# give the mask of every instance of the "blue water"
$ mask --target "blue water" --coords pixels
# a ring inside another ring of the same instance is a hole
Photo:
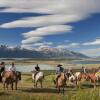
[[[72,64],[100,64],[100,61],[73,61]]]
[[[17,71],[24,72],[30,72],[34,70],[34,67],[37,65],[15,65]],[[55,70],[55,67],[50,65],[39,65],[40,69],[43,70]],[[6,70],[8,70],[8,68],[12,65],[6,65]]]

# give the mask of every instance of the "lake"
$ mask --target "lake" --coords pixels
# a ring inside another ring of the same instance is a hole
[[[34,67],[37,65],[15,65],[17,70],[17,71],[24,72],[30,72],[34,70]],[[55,70],[55,67],[50,65],[39,65],[40,69],[43,70]],[[6,70],[8,70],[8,68],[12,65],[6,65]]]
[[[100,64],[100,61],[73,61],[72,64]]]
[[[34,70],[34,67],[37,65],[28,64],[30,65],[24,64],[26,65],[22,64],[22,65],[17,64],[15,65],[17,70],[17,71],[24,72],[30,72]],[[81,64],[100,64],[100,61],[72,61],[71,64],[76,64],[77,66]],[[55,66],[47,64],[40,64],[39,66],[41,70],[55,70]],[[6,65],[6,71],[8,68],[9,67],[12,65]],[[66,63],[65,62],[65,64],[66,64]],[[67,66],[66,65],[66,67],[67,67]]]

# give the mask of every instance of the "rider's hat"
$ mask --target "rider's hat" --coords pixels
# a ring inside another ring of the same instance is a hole
[[[62,65],[62,64],[58,64],[57,67],[63,66]]]

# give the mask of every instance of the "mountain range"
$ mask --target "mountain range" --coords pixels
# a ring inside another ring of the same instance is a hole
[[[17,47],[11,48],[7,46],[3,45],[1,45],[0,48],[0,58],[37,58],[35,59],[41,58],[39,59],[46,58],[87,58],[89,57],[83,54],[72,51],[65,49],[52,48],[48,47],[44,47],[37,49],[33,49],[31,50],[23,48]]]

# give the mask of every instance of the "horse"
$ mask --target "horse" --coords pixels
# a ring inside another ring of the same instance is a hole
[[[75,75],[77,81],[77,85],[84,81],[85,80],[89,79],[88,78],[87,73],[76,72]]]
[[[98,73],[86,73],[76,72],[75,75],[77,78],[77,82],[79,82],[83,79],[88,80],[86,81],[90,80],[92,84],[93,82],[94,84],[94,89],[96,86],[96,82],[100,80],[100,73],[96,72]]]
[[[44,77],[44,73],[42,72],[38,72],[35,77],[35,80],[34,77],[35,73],[33,71],[32,76],[32,80],[35,81],[34,85],[36,88],[39,81],[40,84],[42,89],[42,86],[43,88],[42,84]]]
[[[9,89],[8,88],[9,83],[11,86],[12,91],[13,89],[13,85],[15,82],[15,88],[17,91],[17,85],[19,80],[21,80],[21,72],[14,72],[10,71],[6,71],[2,73],[2,81],[4,90],[5,88]],[[6,84],[6,88],[5,86]]]
[[[58,88],[58,92],[59,94],[62,87],[63,89],[63,95],[64,93],[64,87],[66,83],[66,78],[65,73],[61,73],[59,77],[57,78],[59,79],[54,82],[56,85],[57,90]]]
[[[76,76],[74,74],[70,73],[66,73],[65,76],[66,74],[66,79],[70,82],[76,82],[77,85],[77,83]]]
[[[86,79],[87,76],[85,76],[87,75],[80,72],[75,72],[77,73],[66,73],[67,78],[69,82],[75,83],[76,85],[77,86],[79,82],[81,82],[82,79]]]
[[[87,80],[88,80],[92,81],[90,82],[94,84],[94,89],[96,86],[97,78],[95,74],[96,73],[88,73],[87,76]]]
[[[81,81],[83,79],[87,79],[87,73],[76,72],[75,75],[77,79],[77,81]]]

